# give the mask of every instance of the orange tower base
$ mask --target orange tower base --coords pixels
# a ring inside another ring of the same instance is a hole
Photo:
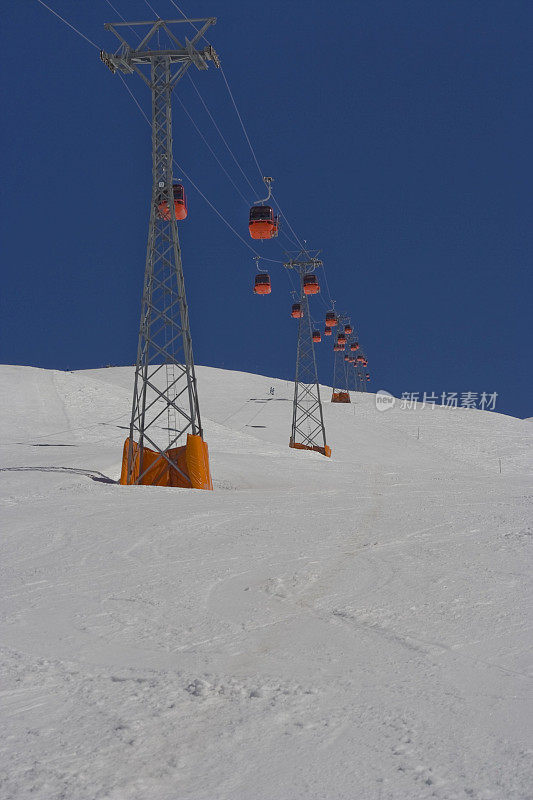
[[[208,446],[199,435],[188,434],[186,445],[165,451],[168,458],[177,464],[178,470],[157,452],[143,446],[142,459],[142,466],[140,463],[138,443],[133,442],[133,471],[128,481],[128,453],[131,439],[127,438],[124,444],[120,484],[162,486],[214,490],[209,467]]]
[[[340,391],[338,392],[333,392],[331,400],[332,403],[350,403],[351,401],[349,392]]]
[[[331,457],[331,448],[326,445],[325,447],[304,445],[304,444],[294,442],[291,438],[289,445],[290,448],[298,449],[309,450],[321,453],[327,457]]]

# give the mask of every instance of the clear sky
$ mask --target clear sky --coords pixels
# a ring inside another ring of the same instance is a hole
[[[275,177],[275,192],[289,223],[310,248],[321,248],[332,296],[352,317],[369,358],[373,392],[499,392],[496,410],[522,417],[533,416],[533,386],[530,361],[532,280],[531,53],[533,2],[523,0],[269,0],[268,4],[239,0],[176,0],[191,17],[218,16],[207,38],[216,47],[264,173]],[[118,75],[113,76],[99,60],[98,52],[34,0],[4,0],[3,7],[2,241],[1,362],[65,369],[131,364],[135,359],[151,187],[150,131]],[[253,297],[254,255],[215,215],[184,177],[190,216],[180,227],[196,363],[290,378],[294,372],[296,325],[290,318],[290,284],[280,264],[271,264],[273,292],[269,297]],[[259,176],[219,71],[190,73],[256,193],[251,190],[217,134],[188,79],[181,81],[176,92],[246,199],[235,191],[175,98],[174,105],[174,150],[177,161],[247,242],[248,205],[262,194]],[[103,49],[114,49],[114,40],[102,24],[119,19],[105,0],[84,3],[50,0],[48,4]],[[112,0],[116,10],[130,20],[153,18],[144,0]],[[332,382],[331,340],[317,346],[320,381]],[[259,253],[281,262],[288,238],[258,244]],[[149,114],[149,91],[136,75],[125,80]],[[166,18],[180,17],[170,0],[149,0],[157,13]],[[324,294],[313,301],[314,315],[322,321],[327,303]]]

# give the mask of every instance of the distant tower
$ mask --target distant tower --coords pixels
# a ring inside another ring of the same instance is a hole
[[[345,349],[335,349],[335,342],[333,354],[334,358],[333,381],[333,388],[331,402],[336,403],[351,403],[348,382],[348,364],[345,359],[347,353]],[[336,336],[344,335],[344,325],[349,322],[349,317],[345,314],[337,314],[337,318],[339,327],[339,334]]]
[[[316,256],[318,251],[313,255],[304,249],[283,265],[287,268],[296,271],[299,281],[299,302],[301,314],[298,320],[298,337],[292,427],[289,447],[298,449],[313,450],[330,457],[331,449],[327,444],[317,373],[308,296],[304,291],[304,276],[312,274],[322,263]]]
[[[183,189],[173,178],[171,91],[193,63],[200,70],[207,70],[209,60],[219,67],[218,57],[211,46],[198,50],[195,46],[215,18],[191,20],[201,26],[193,38],[181,45],[174,27],[190,20],[177,20],[105,24],[105,28],[119,38],[120,46],[115,54],[100,53],[101,59],[112,72],[137,73],[152,91],[152,196],[130,431],[124,447],[121,483],[159,485],[212,489],[207,446],[203,439],[177,221],[186,215],[186,201]],[[139,32],[140,41],[131,46],[126,39],[128,28]]]
[[[356,361],[355,368],[355,391],[367,392],[366,369],[363,365],[359,364]],[[362,350],[360,355],[363,355]]]

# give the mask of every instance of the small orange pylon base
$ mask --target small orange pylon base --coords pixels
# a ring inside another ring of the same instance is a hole
[[[338,392],[333,392],[331,400],[332,403],[351,403],[349,392],[340,391]]]
[[[294,442],[291,438],[289,445],[290,448],[298,449],[309,450],[321,453],[327,457],[331,457],[331,448],[327,445],[324,447],[304,445],[304,444]]]
[[[131,439],[127,438],[124,444],[120,485],[139,485],[166,486],[212,490],[213,486],[209,466],[208,448],[201,436],[188,434],[186,445],[165,451],[166,456],[174,463],[170,464],[159,452],[143,447],[142,453],[142,466],[140,463],[138,443],[133,442],[133,470],[128,481],[128,456]]]

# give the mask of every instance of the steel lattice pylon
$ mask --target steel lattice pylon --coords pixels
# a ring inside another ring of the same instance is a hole
[[[334,370],[333,395],[340,393],[349,393],[348,376],[347,363],[345,360],[346,351],[343,350],[334,352]],[[349,399],[345,401],[349,403]]]
[[[191,64],[205,70],[210,59],[218,66],[218,58],[210,46],[199,52],[194,46],[214,19],[191,21],[203,23],[192,40],[182,45],[173,32],[173,26],[189,20],[162,20],[146,23],[109,24],[105,27],[117,36],[122,44],[116,54],[101,53],[101,58],[111,71],[136,72],[152,90],[152,193],[147,251],[129,439],[125,446],[121,483],[134,484],[142,483],[212,488],[207,452],[203,439],[188,312],[173,192],[173,169],[171,92]],[[132,48],[123,36],[126,27],[149,28],[139,44]]]
[[[350,403],[349,383],[348,374],[348,364],[345,360],[346,353],[344,349],[336,351],[334,348],[333,353],[334,358],[333,371],[333,379],[332,402],[337,403]],[[345,314],[337,314],[337,321],[341,331],[345,323],[349,322],[349,317]]]
[[[302,251],[283,265],[297,272],[299,280],[299,299],[302,315],[298,320],[298,336],[292,426],[289,446],[298,449],[313,450],[331,457],[331,448],[327,445],[315,356],[308,296],[304,293],[304,275],[315,271],[322,263],[318,258],[307,251]]]

